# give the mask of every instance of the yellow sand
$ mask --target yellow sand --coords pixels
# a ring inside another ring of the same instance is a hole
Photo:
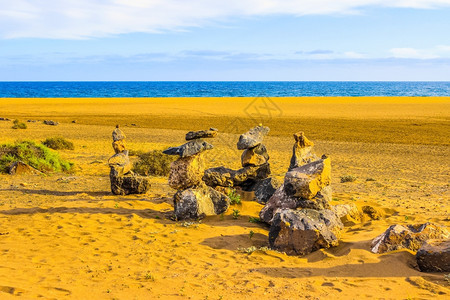
[[[105,299],[289,299],[316,298],[359,299],[363,298],[406,299],[449,299],[450,289],[442,273],[420,273],[415,266],[414,253],[406,250],[380,255],[370,253],[370,241],[392,224],[410,224],[430,221],[449,226],[450,97],[434,98],[373,98],[265,98],[63,99],[0,99],[0,117],[36,120],[51,119],[62,123],[58,126],[47,126],[40,122],[28,123],[28,130],[12,130],[10,122],[0,121],[0,143],[29,138],[39,141],[52,136],[62,136],[75,142],[75,151],[60,151],[63,157],[76,163],[75,174],[55,174],[48,176],[0,176],[0,299],[12,299],[19,295],[26,299],[42,298]],[[280,180],[288,168],[293,142],[292,133],[302,131],[314,142],[317,154],[328,153],[332,163],[333,204],[354,202],[358,205],[372,205],[384,212],[383,220],[369,221],[346,228],[340,246],[301,257],[292,257],[273,251],[242,252],[237,249],[268,246],[268,227],[248,222],[250,216],[256,217],[262,206],[250,200],[231,207],[223,217],[209,217],[200,222],[174,222],[166,218],[172,209],[171,197],[175,191],[168,187],[167,178],[153,177],[151,191],[145,195],[115,196],[110,193],[107,160],[112,154],[111,133],[116,122],[122,125],[129,149],[146,151],[182,144],[186,131],[216,127],[222,133],[212,141],[215,147],[205,155],[209,167],[223,165],[239,168],[241,152],[235,147],[239,134],[258,123],[272,127],[266,143],[274,176]],[[342,175],[355,175],[357,182],[339,183]],[[236,220],[231,217],[233,209],[238,209],[241,216]]]

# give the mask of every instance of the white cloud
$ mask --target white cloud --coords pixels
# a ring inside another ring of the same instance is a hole
[[[298,16],[316,14],[345,14],[354,13],[368,6],[389,7],[402,7],[426,9],[450,6],[450,0],[277,0],[107,0],[5,0],[0,3],[0,38],[28,38],[80,39],[136,32],[144,32],[149,33],[170,30],[183,30],[190,27],[203,26],[208,23],[225,21],[232,18],[281,14]]]
[[[393,57],[398,58],[427,59],[431,59],[445,57],[450,57],[450,46],[440,45],[433,48],[426,49],[404,48],[394,48],[389,51]]]

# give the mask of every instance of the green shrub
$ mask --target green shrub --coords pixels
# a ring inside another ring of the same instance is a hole
[[[138,160],[134,163],[133,168],[134,172],[140,175],[146,176],[150,175],[159,176],[168,176],[170,169],[170,165],[176,158],[176,157],[164,154],[159,150],[154,150],[149,152],[138,155]]]
[[[20,142],[17,142],[13,144],[4,144],[0,145],[0,172],[8,172],[11,164],[17,161],[21,161],[42,172],[59,171],[66,171],[70,170],[73,164],[67,161],[62,160],[57,153],[53,151],[41,144],[37,144],[32,141],[24,141]]]
[[[233,219],[238,219],[240,215],[240,211],[236,209],[233,209],[233,211],[232,215]]]
[[[47,138],[46,140],[41,143],[49,148],[56,150],[74,150],[74,144],[71,142],[61,137],[50,137],[52,138]]]
[[[236,190],[232,189],[234,190],[231,190],[228,194],[229,199],[230,197],[230,204],[241,204],[241,198],[239,194],[237,194]]]
[[[27,129],[27,125],[25,123],[21,122],[20,121],[16,119],[16,120],[13,121],[13,123],[14,125],[10,128],[15,129]]]
[[[353,182],[357,180],[357,177],[352,175],[345,175],[340,177],[340,182],[342,183],[349,182]]]

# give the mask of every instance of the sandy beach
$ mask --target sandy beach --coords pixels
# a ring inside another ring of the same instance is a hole
[[[323,299],[331,297],[339,299],[449,299],[450,286],[442,273],[422,273],[417,268],[414,252],[405,249],[377,255],[370,251],[370,242],[393,224],[417,224],[429,221],[450,227],[450,97],[335,97],[273,98],[90,98],[0,99],[0,117],[27,121],[28,130],[13,130],[11,121],[0,121],[0,143],[21,140],[43,141],[46,137],[61,136],[75,143],[75,150],[59,151],[61,157],[75,163],[73,172],[42,175],[0,175],[0,299],[15,299],[17,295],[27,299]],[[257,217],[263,205],[244,197],[242,204],[233,206],[222,216],[216,216],[193,222],[172,221],[168,216],[173,209],[172,197],[175,191],[168,186],[167,177],[152,177],[150,192],[143,195],[116,196],[111,193],[107,160],[114,153],[111,147],[111,132],[118,123],[126,134],[129,149],[140,151],[160,150],[182,144],[187,131],[216,127],[220,135],[212,141],[214,149],[205,154],[207,167],[225,166],[231,168],[240,168],[240,152],[235,148],[239,135],[260,122],[272,130],[265,139],[273,175],[281,180],[289,165],[295,132],[302,131],[315,143],[316,153],[330,156],[332,167],[333,204],[354,203],[358,206],[373,205],[383,214],[381,220],[368,220],[346,227],[338,247],[320,250],[302,257],[291,256],[272,250],[245,252],[250,247],[268,247],[268,226],[249,222],[249,217]],[[356,175],[357,181],[341,183],[340,176]],[[42,120],[59,121],[59,126],[43,125]],[[233,219],[232,209],[240,209],[240,218]]]

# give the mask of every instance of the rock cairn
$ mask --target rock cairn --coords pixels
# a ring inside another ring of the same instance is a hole
[[[150,187],[150,182],[148,177],[145,177],[136,175],[131,171],[132,165],[129,159],[128,152],[126,149],[125,140],[126,136],[119,127],[118,124],[112,134],[113,141],[112,145],[115,153],[108,161],[110,168],[110,175],[111,189],[112,193],[116,195],[139,194],[146,193]]]
[[[291,163],[289,170],[285,175],[283,183],[274,193],[260,213],[260,219],[271,225],[269,236],[269,243],[272,248],[291,254],[304,255],[321,248],[326,248],[337,245],[343,226],[339,216],[331,208],[328,202],[332,199],[331,190],[331,163],[329,158],[324,155],[319,159],[312,151],[313,144],[301,132],[294,135],[295,141]]]
[[[237,170],[228,169],[223,166],[209,169],[205,171],[203,179],[207,185],[215,188],[220,187],[238,187],[245,191],[254,191],[257,201],[265,203],[275,191],[275,181],[271,178],[269,178],[270,172],[269,156],[265,145],[262,143],[264,138],[268,133],[270,129],[267,127],[259,125],[251,129],[247,132],[241,135],[237,144],[237,150],[244,150],[241,156],[241,162],[242,168]]]
[[[203,156],[204,152],[213,148],[213,146],[202,139],[205,138],[214,138],[217,134],[217,129],[211,127],[209,130],[193,131],[187,133],[185,138],[187,142],[181,146],[169,148],[162,152],[169,155],[179,155],[178,159],[171,163],[168,184],[174,189],[178,190],[174,197],[174,212],[177,220],[192,219],[198,219],[206,216],[217,215],[225,212],[228,208],[231,200],[225,195],[206,185],[202,179],[205,169],[204,160]]]

